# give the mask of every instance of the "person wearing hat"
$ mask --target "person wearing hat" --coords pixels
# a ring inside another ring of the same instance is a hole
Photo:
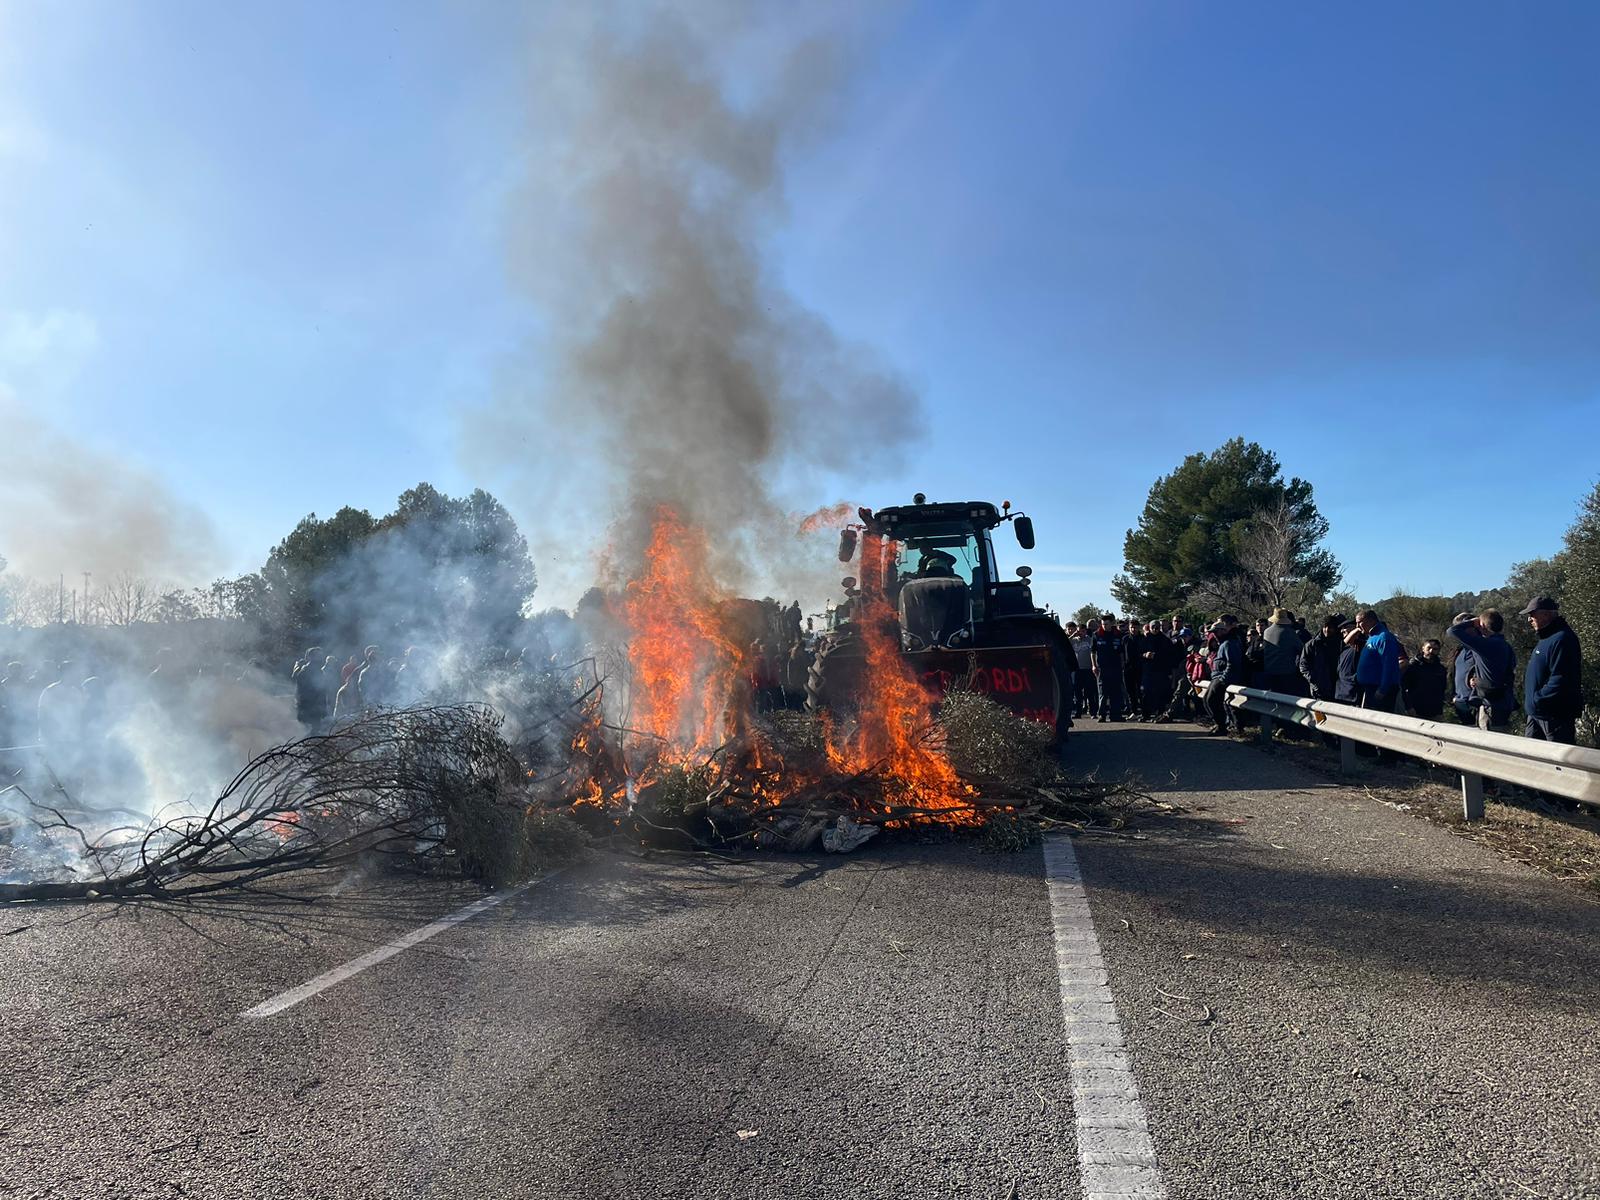
[[[1265,690],[1296,696],[1302,695],[1302,685],[1298,667],[1298,659],[1302,646],[1292,613],[1280,607],[1273,610],[1271,623],[1262,634],[1262,673],[1257,686]]]
[[[1530,737],[1568,745],[1576,745],[1576,720],[1582,709],[1581,674],[1581,650],[1578,638],[1561,615],[1556,600],[1547,596],[1537,596],[1519,614],[1528,618],[1539,639],[1528,661],[1524,682],[1525,734]]]

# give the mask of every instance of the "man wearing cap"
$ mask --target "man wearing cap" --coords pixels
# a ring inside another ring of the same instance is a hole
[[[1582,708],[1581,681],[1581,651],[1577,636],[1559,613],[1557,602],[1549,596],[1537,596],[1520,613],[1529,620],[1539,639],[1529,659],[1525,675],[1524,694],[1527,736],[1567,745],[1576,745],[1576,720]]]
[[[1503,636],[1504,618],[1496,609],[1486,609],[1475,618],[1460,613],[1447,633],[1464,646],[1457,663],[1458,681],[1457,690],[1460,695],[1460,656],[1468,660],[1466,683],[1471,707],[1476,709],[1474,721],[1483,730],[1508,732],[1510,718],[1515,709],[1515,681],[1516,653]]]

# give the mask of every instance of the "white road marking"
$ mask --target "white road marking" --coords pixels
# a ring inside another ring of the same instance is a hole
[[[1072,1082],[1081,1189],[1084,1200],[1164,1200],[1165,1190],[1108,983],[1108,977],[1096,938],[1077,859],[1069,837],[1047,839],[1044,854]]]
[[[388,943],[264,1001],[240,1014],[242,1020],[257,1020],[273,1016],[309,998],[450,928],[521,894],[537,884],[546,881],[560,872],[554,872],[539,879],[480,899],[449,915],[410,932]]]

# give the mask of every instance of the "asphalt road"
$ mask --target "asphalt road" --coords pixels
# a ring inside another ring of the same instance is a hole
[[[606,858],[575,868],[264,1020],[240,1019],[245,1010],[473,901],[479,893],[434,882],[347,878],[321,900],[0,908],[0,1195],[79,1197],[561,1196],[1081,1197],[1078,1131],[1051,908],[1039,853],[987,856],[965,846],[899,844],[840,858]],[[1579,892],[1249,748],[1200,738],[1184,727],[1091,726],[1075,738],[1073,758],[1112,773],[1135,767],[1187,812],[1121,835],[1074,839],[1093,921],[1168,1197],[1600,1197],[1600,907]]]

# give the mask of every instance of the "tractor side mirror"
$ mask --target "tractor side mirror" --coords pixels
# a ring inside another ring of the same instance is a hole
[[[1035,537],[1032,522],[1030,517],[1023,515],[1015,518],[1014,523],[1014,528],[1017,540],[1021,548],[1025,550],[1032,550],[1035,546]]]
[[[842,586],[847,593],[855,589],[857,585],[856,577],[846,576],[841,581]]]
[[[838,556],[840,562],[848,562],[852,560],[856,550],[858,535],[856,530],[852,528],[847,528],[841,531],[840,538]]]
[[[1031,577],[1033,570],[1030,566],[1025,565],[1017,567],[1016,572],[1017,576],[1026,582]]]

